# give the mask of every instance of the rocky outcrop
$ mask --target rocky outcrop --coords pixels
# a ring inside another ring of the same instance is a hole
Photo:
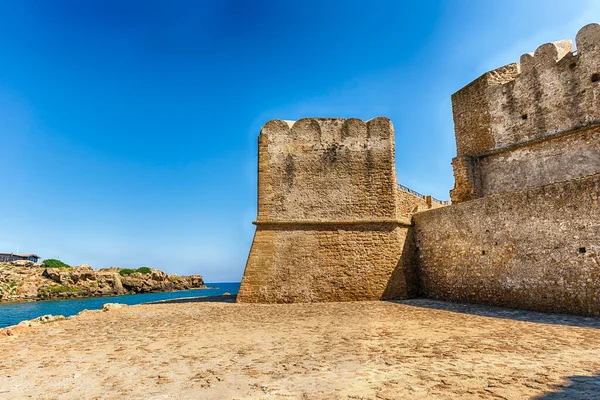
[[[126,304],[116,303],[107,303],[103,305],[102,310],[102,311],[107,312],[123,308],[128,307]]]
[[[62,315],[56,315],[56,316],[48,314],[48,315],[41,316],[30,320],[21,321],[17,326],[22,327],[32,327],[37,326],[48,323],[63,320],[67,318]]]
[[[0,262],[0,301],[25,301],[85,297],[94,297],[141,293],[170,291],[205,288],[202,277],[198,275],[186,276],[171,275],[156,269],[150,269],[148,273],[136,272],[125,273],[119,268],[111,268],[95,270],[89,265],[82,265],[70,268],[45,268],[41,265],[28,261],[14,261],[12,262]]]
[[[19,324],[0,329],[0,337],[14,337],[18,335],[18,333],[25,331],[27,328],[36,327],[44,324],[67,319],[64,315],[56,315],[56,316],[48,314],[43,316],[38,317],[31,320],[25,320],[20,322]]]

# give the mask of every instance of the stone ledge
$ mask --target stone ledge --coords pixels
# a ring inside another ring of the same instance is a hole
[[[354,226],[377,225],[413,226],[412,218],[404,218],[402,219],[372,219],[350,220],[331,220],[327,221],[315,220],[269,220],[271,221],[257,220],[252,222],[254,225],[262,227],[267,226],[283,226],[287,227],[294,226],[341,226]]]
[[[570,136],[600,127],[600,120],[595,120],[595,121],[587,123],[583,125],[557,132],[550,135],[529,140],[494,149],[490,151],[477,155],[472,155],[473,158],[481,159],[486,157],[508,152],[525,147],[526,147]]]

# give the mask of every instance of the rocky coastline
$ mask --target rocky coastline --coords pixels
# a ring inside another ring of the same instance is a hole
[[[105,297],[118,295],[185,290],[206,288],[201,275],[181,276],[168,274],[160,270],[147,268],[141,272],[112,267],[98,270],[94,270],[90,265],[83,265],[66,268],[46,268],[41,264],[28,261],[13,261],[11,262],[0,262],[0,302],[38,301],[43,300],[94,297]]]

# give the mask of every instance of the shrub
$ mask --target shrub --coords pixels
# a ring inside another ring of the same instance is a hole
[[[17,282],[12,281],[10,282],[4,283],[0,283],[0,293],[5,292],[10,295],[16,295],[17,287],[18,286]]]
[[[119,274],[122,276],[126,276],[131,274],[135,272],[135,270],[131,269],[124,268],[126,269],[120,269]]]
[[[129,269],[125,268],[120,270],[119,273],[122,276],[126,276],[135,273],[147,274],[151,273],[151,269],[148,267],[141,267],[137,269]]]
[[[73,293],[78,292],[81,290],[80,289],[73,287],[62,285],[54,285],[48,287],[48,291],[51,293]]]
[[[48,268],[70,268],[72,267],[63,262],[59,260],[55,259],[47,259],[42,262],[43,267]]]

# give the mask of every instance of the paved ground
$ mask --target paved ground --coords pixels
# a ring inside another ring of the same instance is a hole
[[[578,318],[420,300],[400,303],[380,302],[275,305],[196,303],[141,305],[108,312],[85,313],[77,317],[36,327],[12,330],[13,336],[0,336],[0,399],[9,399],[343,399],[517,399],[530,398],[553,399],[600,399],[600,319]]]

